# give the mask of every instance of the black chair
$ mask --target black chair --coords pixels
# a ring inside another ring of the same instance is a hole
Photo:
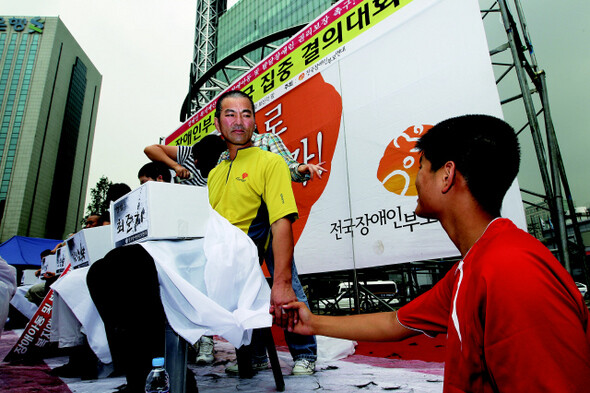
[[[277,391],[281,392],[285,390],[285,385],[280,365],[272,332],[270,327],[265,327],[267,328],[256,329],[261,333],[267,353],[270,363],[274,378]],[[255,374],[252,368],[252,355],[251,348],[249,345],[236,348],[236,354],[240,378],[252,378]]]

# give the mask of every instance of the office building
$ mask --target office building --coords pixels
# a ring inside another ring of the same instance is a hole
[[[4,241],[15,235],[61,239],[71,232],[79,230],[84,211],[84,202],[102,77],[59,17],[34,17],[6,15],[0,17],[0,209],[0,240]]]

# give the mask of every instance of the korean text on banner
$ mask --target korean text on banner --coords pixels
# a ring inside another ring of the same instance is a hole
[[[257,107],[265,105],[302,81],[304,72],[309,76],[317,72],[320,67],[331,64],[339,53],[340,48],[375,25],[381,22],[413,0],[342,0],[317,18],[304,29],[285,43],[262,62],[233,84],[227,90],[241,90],[251,96]],[[164,139],[166,145],[192,145],[215,129],[213,123],[215,100],[188,119],[181,127]],[[282,86],[282,90],[276,91]]]

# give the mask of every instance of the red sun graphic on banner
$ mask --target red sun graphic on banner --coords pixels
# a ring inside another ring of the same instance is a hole
[[[330,175],[331,164],[340,128],[342,109],[341,97],[333,86],[325,82],[321,74],[317,74],[304,83],[266,106],[257,110],[256,115],[257,126],[260,132],[272,132],[279,135],[296,160],[302,163],[318,164],[325,161],[323,167],[329,171],[323,174],[321,179],[316,178],[305,183],[292,183],[300,217],[293,225],[294,240],[297,242],[306,224],[311,208],[324,191]]]
[[[387,190],[397,195],[404,196],[417,196],[417,191],[415,185],[415,181],[419,166],[420,153],[415,148],[415,142],[433,126],[431,125],[416,125],[408,128],[397,137],[389,143],[385,150],[377,171],[377,177]]]

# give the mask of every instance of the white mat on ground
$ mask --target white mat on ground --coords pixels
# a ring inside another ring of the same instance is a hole
[[[259,265],[256,247],[248,236],[209,207],[210,213],[206,235],[204,239],[173,241],[153,241],[141,243],[154,259],[159,275],[162,300],[168,321],[174,330],[190,343],[194,343],[203,335],[220,335],[236,347],[249,343],[251,338],[251,329],[271,326],[272,319],[268,311],[270,302],[270,289]]]

